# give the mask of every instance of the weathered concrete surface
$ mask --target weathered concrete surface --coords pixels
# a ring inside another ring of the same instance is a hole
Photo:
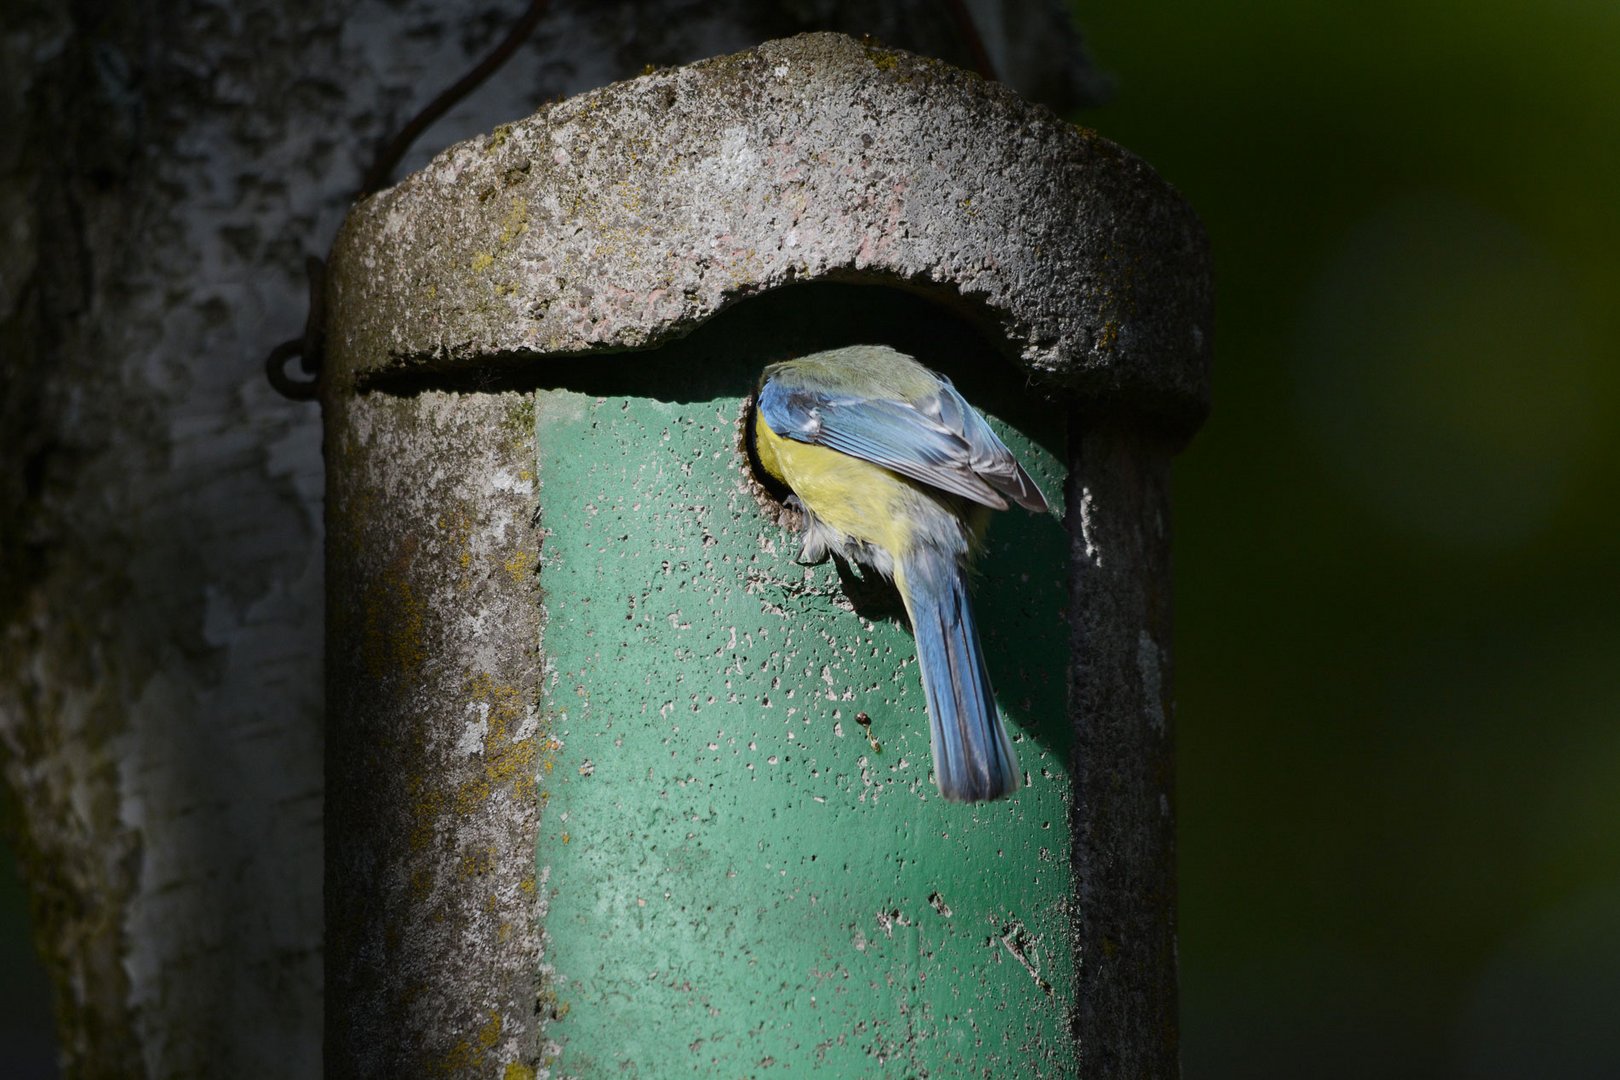
[[[1085,426],[1071,444],[1067,494],[1070,543],[1071,717],[1074,733],[1073,861],[1078,905],[1076,961],[1078,984],[1075,1030],[1083,1077],[1172,1077],[1179,1076],[1176,939],[1169,467],[1173,446],[1163,438],[1119,423],[1105,421]]]
[[[535,709],[540,609],[535,587],[533,406],[525,395],[427,393],[410,397],[367,395],[328,403],[329,728],[327,734],[327,1075],[335,1076],[500,1075],[507,1066],[526,1067],[536,1056],[533,838],[538,810],[534,777],[540,754]]]
[[[1210,306],[1207,254],[1201,227],[1187,205],[1140,160],[1005,89],[937,61],[862,45],[839,35],[811,34],[617,84],[549,106],[530,118],[448,149],[423,170],[355,211],[334,251],[334,377],[341,387],[364,375],[456,371],[496,356],[645,348],[683,334],[730,303],[788,283],[827,279],[899,282],[958,302],[1008,343],[1026,367],[1077,394],[1191,430],[1207,408]]]

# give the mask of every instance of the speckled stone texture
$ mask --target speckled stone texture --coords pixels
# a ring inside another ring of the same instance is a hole
[[[940,62],[863,45],[838,34],[811,34],[617,84],[552,105],[530,118],[450,148],[419,173],[357,209],[334,250],[334,378],[342,385],[365,374],[454,370],[498,354],[560,354],[644,348],[683,334],[731,302],[790,283],[814,280],[870,280],[909,285],[957,302],[992,329],[1031,370],[1081,395],[1190,429],[1207,409],[1210,307],[1207,251],[1198,219],[1170,187],[1133,155],[998,86]]]
[[[541,740],[534,710],[541,608],[535,590],[533,405],[527,395],[428,392],[411,396],[365,395],[329,404],[328,657],[326,965],[328,990],[326,1072],[330,1076],[502,1075],[507,1067],[526,1068],[536,1057],[535,1007],[534,840],[538,812],[534,778]]]

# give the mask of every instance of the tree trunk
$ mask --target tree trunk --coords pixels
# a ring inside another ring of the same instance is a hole
[[[315,1075],[320,1070],[322,957],[322,465],[317,411],[279,399],[261,374],[268,345],[297,331],[304,318],[303,255],[326,249],[376,144],[499,39],[522,5],[404,2],[166,2],[141,8],[12,0],[0,72],[0,212],[9,227],[0,299],[0,766],[12,807],[9,831],[30,889],[38,944],[53,978],[64,1062],[71,1075]],[[970,64],[951,6],[921,2],[788,4],[578,3],[555,3],[534,39],[494,81],[452,112],[405,164],[420,165],[434,147],[527,114],[544,99],[800,30],[835,27]],[[1008,78],[1065,105],[1096,89],[1077,51],[1049,46],[1067,32],[1057,5],[1033,0],[991,20],[979,3],[986,52]]]

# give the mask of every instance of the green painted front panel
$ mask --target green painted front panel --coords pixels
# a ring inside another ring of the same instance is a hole
[[[549,678],[542,705],[553,739],[538,781],[544,802],[537,877],[542,893],[548,1058],[559,1076],[850,1077],[1071,1076],[1076,1066],[1067,1020],[1074,989],[1065,707],[1067,547],[1058,518],[997,514],[975,591],[991,673],[1030,783],[1010,800],[971,808],[942,801],[932,783],[927,723],[912,641],[891,589],[854,586],[858,609],[833,565],[797,566],[797,540],[770,521],[740,483],[734,428],[744,384],[730,396],[670,392],[671,401],[544,390],[535,395],[544,535],[540,569]],[[1042,448],[997,425],[1055,503],[1062,496],[1061,432]],[[868,712],[877,750],[855,719]]]

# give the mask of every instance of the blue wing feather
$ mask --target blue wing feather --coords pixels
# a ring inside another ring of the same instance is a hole
[[[838,450],[995,509],[1007,508],[1006,494],[1031,509],[1045,509],[1045,501],[1002,442],[947,380],[937,379],[935,393],[915,402],[793,385],[789,371],[779,370],[767,380],[759,395],[758,407],[770,428],[783,437]]]

